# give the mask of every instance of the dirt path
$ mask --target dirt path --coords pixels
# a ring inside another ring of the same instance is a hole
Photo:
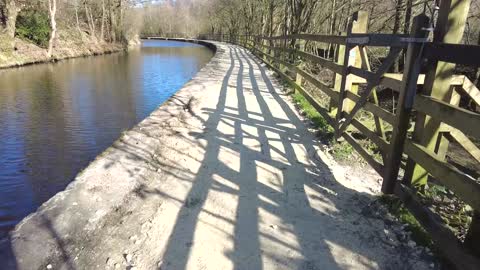
[[[320,144],[271,75],[252,55],[239,47],[216,43],[218,50],[212,61],[172,99],[124,136],[87,168],[65,192],[59,194],[19,225],[8,243],[14,255],[7,266],[22,269],[116,269],[234,269],[243,270],[266,269],[433,269],[432,259],[423,249],[402,243],[399,239],[401,225],[394,221],[381,219],[373,197],[378,191],[378,177],[367,170],[360,173],[340,167],[323,152]]]

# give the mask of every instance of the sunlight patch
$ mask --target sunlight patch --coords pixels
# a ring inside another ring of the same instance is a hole
[[[266,137],[267,135],[270,151],[270,155],[272,159],[287,164],[289,164],[289,162],[285,157],[285,153],[284,142],[282,142],[282,138],[277,132],[273,132],[268,130],[266,132]],[[285,168],[286,170],[287,165],[286,164]]]
[[[260,161],[256,161],[257,173],[257,178],[259,183],[264,186],[267,191],[269,191],[268,195],[273,196],[277,196],[282,195],[283,191],[283,171],[280,169],[266,163]]]
[[[316,210],[321,213],[328,215],[339,212],[335,205],[330,198],[338,196],[336,193],[327,188],[321,187],[319,185],[315,185],[315,189],[307,185],[304,185],[304,189],[307,196],[308,201],[311,208]]]
[[[218,157],[219,161],[225,165],[230,169],[238,173],[240,172],[240,157],[238,152],[234,151],[231,149],[224,146],[220,146]]]
[[[335,260],[338,265],[340,269],[379,269],[378,264],[359,254],[338,244],[328,240],[324,240],[330,249],[331,257]]]

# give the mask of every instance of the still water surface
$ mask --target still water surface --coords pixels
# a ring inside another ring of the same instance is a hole
[[[25,216],[33,211],[41,204],[66,187],[76,174],[118,138],[121,132],[132,127],[143,119],[178,90],[209,61],[213,54],[210,50],[202,46],[183,42],[149,40],[144,42],[140,49],[127,53],[68,60],[54,64],[45,64],[0,71],[0,234],[4,233]]]

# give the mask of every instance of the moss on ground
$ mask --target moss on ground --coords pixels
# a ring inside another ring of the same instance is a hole
[[[431,238],[418,221],[409,210],[405,207],[403,203],[400,199],[393,196],[383,195],[380,198],[380,202],[385,205],[390,213],[391,214],[399,219],[402,223],[406,225],[406,230],[411,233],[411,238],[418,244],[426,247],[433,248],[433,243]]]

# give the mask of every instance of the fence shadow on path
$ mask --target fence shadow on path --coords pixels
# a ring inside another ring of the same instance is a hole
[[[222,45],[223,58],[211,60],[223,62],[210,64],[211,75],[194,80],[201,91],[209,91],[209,85],[220,75],[223,79],[216,105],[196,106],[189,114],[195,121],[174,118],[176,112],[169,112],[169,106],[161,107],[162,115],[172,115],[178,128],[166,129],[171,137],[181,142],[184,146],[170,145],[156,134],[164,123],[154,112],[149,118],[147,126],[141,124],[127,135],[151,139],[149,143],[141,144],[123,137],[113,145],[112,155],[106,155],[105,170],[121,167],[132,178],[142,175],[142,179],[135,179],[139,184],[131,194],[138,202],[129,199],[129,204],[118,208],[118,217],[110,219],[114,227],[121,218],[125,228],[140,225],[135,213],[154,211],[143,207],[152,207],[152,199],[158,206],[168,199],[180,207],[174,221],[159,218],[161,222],[174,224],[166,242],[158,243],[158,249],[164,247],[156,263],[161,270],[196,268],[212,269],[233,268],[238,270],[251,269],[407,269],[411,268],[398,251],[390,247],[378,233],[385,227],[383,221],[369,214],[372,195],[347,188],[336,173],[324,163],[319,150],[321,142],[307,129],[307,125],[286,101],[286,94],[278,92],[279,86],[270,80],[266,70],[251,53],[236,46]],[[74,269],[71,260],[78,255],[73,250],[78,243],[66,241],[54,232],[55,220],[46,222],[61,251],[60,258],[67,269]],[[160,169],[161,176],[189,188],[186,197],[165,188],[149,178]],[[126,233],[117,228],[113,234],[88,236],[96,239],[88,249],[93,253],[103,249],[109,253],[107,241]],[[202,152],[201,156],[185,151],[189,147],[196,147],[192,151]],[[122,213],[131,213],[131,220],[121,217]],[[177,97],[171,102],[188,105]],[[179,160],[184,158],[197,165],[190,164]],[[191,126],[196,121],[203,127]],[[141,169],[153,174],[140,174]]]
[[[310,134],[306,134],[306,125],[285,101],[286,97],[276,91],[263,66],[248,52],[232,45],[229,49],[231,64],[224,78],[216,108],[203,108],[203,113],[208,113],[208,120],[204,121],[205,131],[211,134],[190,132],[195,138],[205,140],[207,145],[200,169],[182,206],[164,253],[161,269],[186,269],[193,249],[196,229],[199,225],[199,217],[205,209],[204,205],[212,191],[230,194],[237,198],[234,219],[225,217],[220,213],[208,213],[234,226],[232,238],[233,248],[225,253],[236,269],[265,269],[265,260],[269,261],[269,268],[310,269],[342,269],[355,266],[368,269],[377,263],[367,247],[375,244],[368,239],[375,236],[350,230],[352,226],[349,222],[356,224],[359,220],[349,220],[348,215],[352,213],[357,214],[373,200],[370,195],[351,190],[338,183],[329,168],[317,154],[319,142]],[[330,251],[337,247],[355,254],[355,265],[345,265]],[[225,150],[239,158],[238,170],[233,169],[221,159]],[[265,172],[260,175],[258,171],[268,167],[276,179],[265,181]],[[263,217],[273,215],[280,225],[263,224]],[[275,233],[268,233],[269,226],[279,230]],[[219,126],[226,127],[233,132],[222,132]],[[231,102],[232,95],[236,97],[236,102]],[[218,178],[226,180],[228,184],[222,183]],[[170,194],[159,194],[171,198]],[[275,247],[282,251],[276,253]]]

